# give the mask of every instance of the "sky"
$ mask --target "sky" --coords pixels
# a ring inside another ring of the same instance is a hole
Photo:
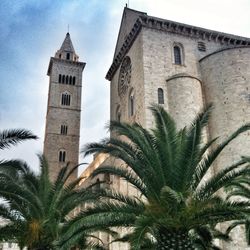
[[[0,152],[0,159],[8,159],[19,158],[25,160],[36,172],[39,168],[37,154],[43,152],[43,145],[47,104],[49,78],[46,74],[50,58],[60,47],[69,28],[69,32],[76,52],[79,56],[81,61],[87,62],[83,74],[81,129],[81,136],[80,143],[81,147],[86,143],[98,141],[108,136],[105,126],[109,120],[109,82],[104,78],[112,62],[116,42],[124,6],[128,4],[130,8],[145,12],[149,15],[206,28],[242,36],[250,37],[250,0],[244,0],[154,0],[44,0],[0,0],[0,7],[0,86],[0,129],[23,128],[29,129],[40,138],[36,141],[28,141],[6,150]],[[90,162],[91,158],[84,159],[80,155],[80,162]]]

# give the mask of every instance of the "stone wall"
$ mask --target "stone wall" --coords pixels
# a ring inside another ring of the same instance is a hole
[[[210,137],[213,138],[220,136],[217,142],[217,144],[226,138],[242,125],[250,122],[250,47],[245,47],[243,48],[234,48],[221,51],[210,55],[201,60],[201,69],[204,86],[205,94],[207,102],[213,103],[214,107],[209,125]],[[216,163],[216,167],[215,171],[230,165],[240,159],[241,155],[250,156],[250,132],[245,132],[225,148]],[[250,249],[246,244],[244,237],[244,232],[241,227],[237,227],[232,234],[234,241],[230,245],[224,244],[224,249],[236,250]]]

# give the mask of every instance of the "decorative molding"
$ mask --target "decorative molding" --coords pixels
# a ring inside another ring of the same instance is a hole
[[[239,46],[232,46],[220,49],[213,52],[201,58],[199,61],[200,62],[209,57],[213,55],[227,50],[238,49],[246,48],[250,48],[250,45],[241,46],[243,45]]]
[[[62,63],[67,64],[77,65],[82,67],[82,71],[83,70],[86,64],[85,62],[81,62],[77,61],[68,60],[52,57],[51,56],[47,72],[48,77],[50,74],[53,63],[54,62],[58,62]]]
[[[106,79],[111,81],[115,73],[119,67],[124,57],[131,47],[137,36],[141,30],[142,27],[150,28],[158,30],[169,33],[179,34],[184,36],[202,40],[213,41],[218,43],[236,46],[245,46],[250,45],[250,38],[243,37],[211,30],[193,26],[185,24],[167,20],[149,16],[143,15],[138,18],[130,32],[124,42],[120,50],[115,58],[106,75]]]
[[[189,78],[196,79],[198,81],[202,84],[202,83],[201,79],[198,78],[194,76],[190,75],[186,73],[178,73],[180,74],[176,74],[172,76],[167,79],[166,78],[166,82],[170,81],[177,78]]]

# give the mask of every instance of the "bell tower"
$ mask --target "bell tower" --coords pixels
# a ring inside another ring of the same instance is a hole
[[[44,153],[49,165],[49,174],[51,179],[54,180],[63,165],[64,166],[68,163],[71,168],[78,164],[79,150],[80,126],[81,105],[82,73],[86,63],[82,62],[79,62],[79,58],[74,49],[69,33],[67,33],[60,49],[56,52],[54,57],[51,57],[47,73],[49,77],[49,88],[47,109],[45,135],[44,146]],[[78,176],[76,171],[74,177]]]

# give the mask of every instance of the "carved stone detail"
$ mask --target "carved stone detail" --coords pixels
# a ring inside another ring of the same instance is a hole
[[[123,61],[121,66],[118,83],[118,92],[119,96],[123,96],[126,92],[129,86],[131,78],[131,70],[132,66],[131,63],[131,59],[127,56],[126,56]]]

